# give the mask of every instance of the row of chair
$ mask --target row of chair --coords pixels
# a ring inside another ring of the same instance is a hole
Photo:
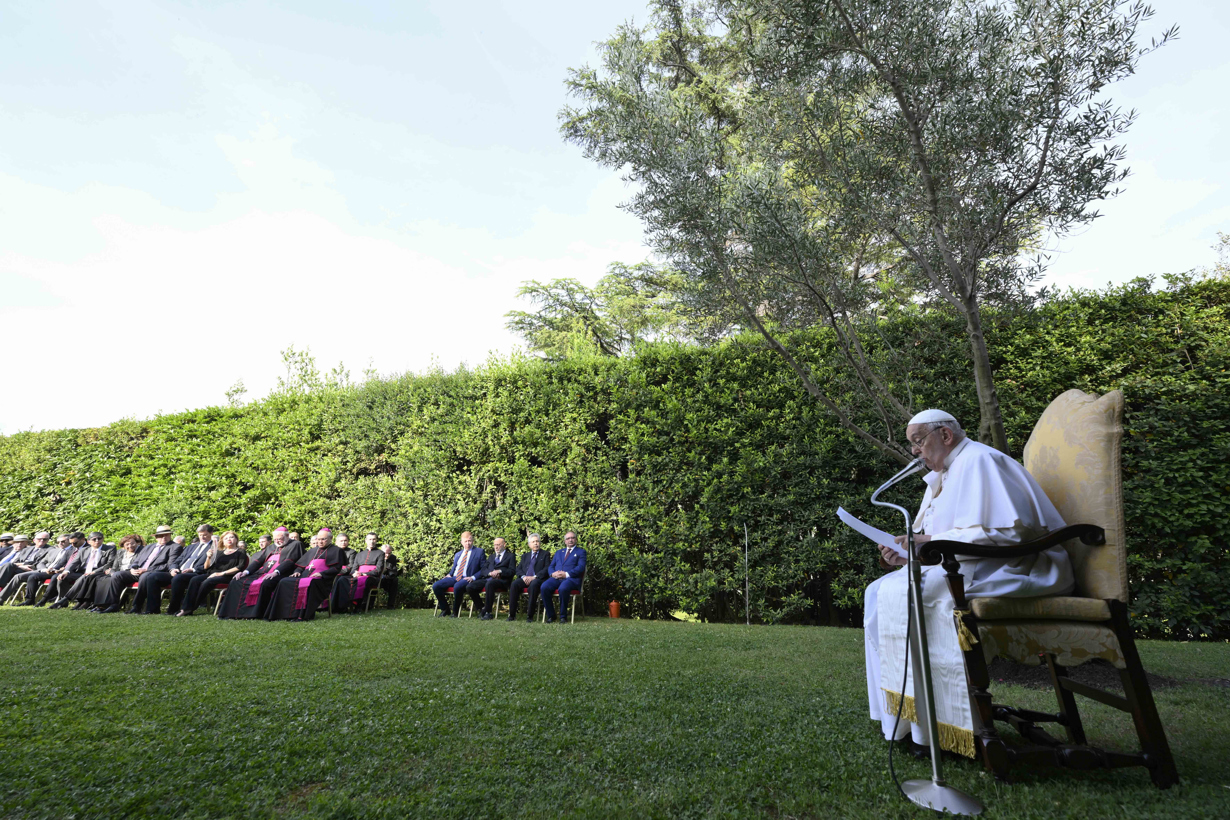
[[[569,617],[570,623],[575,623],[578,603],[583,601],[583,596],[585,580],[582,576],[580,589],[571,590],[569,598]],[[501,591],[496,594],[495,604],[492,615],[498,616],[504,603],[505,592]],[[472,618],[474,613],[474,601],[470,598],[468,617]],[[546,615],[545,609],[540,604],[541,616],[541,621],[545,623]],[[433,609],[433,614],[439,612],[439,604],[437,599]],[[523,588],[521,595],[528,597],[529,592],[528,588]],[[454,586],[449,586],[446,591],[449,594],[454,594]],[[584,618],[583,604],[581,610]]]

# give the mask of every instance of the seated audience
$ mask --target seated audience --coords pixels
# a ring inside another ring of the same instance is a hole
[[[569,531],[564,537],[565,547],[556,552],[548,569],[549,578],[540,586],[542,601],[548,623],[553,623],[556,619],[553,603],[553,597],[558,589],[560,605],[559,624],[567,623],[565,612],[572,590],[579,589],[586,567],[586,551],[578,546],[575,532]]]
[[[120,573],[127,574],[133,567],[146,546],[140,535],[132,534],[121,539],[109,567],[89,585],[91,597],[83,600],[75,609],[80,609],[92,604],[91,613],[100,613],[107,603],[111,580]],[[88,580],[85,576],[78,583]]]
[[[46,549],[33,571],[16,574],[0,592],[0,603],[9,600],[24,584],[26,596],[18,606],[34,606],[36,597],[43,584],[65,570],[73,559],[77,551],[67,534],[59,538],[55,546]]]
[[[207,596],[209,591],[221,584],[229,583],[236,575],[247,567],[249,561],[246,551],[242,549],[242,543],[234,531],[226,531],[210,550],[201,571],[192,575],[185,594],[182,608],[174,613],[178,616],[191,616]],[[262,540],[269,538],[262,535]]]
[[[52,579],[43,602],[52,601],[49,609],[58,609],[67,606],[75,600],[92,601],[94,584],[109,566],[113,556],[113,551],[104,545],[103,533],[94,531],[86,539],[83,534],[75,533],[70,538],[81,534],[85,545],[76,553],[72,562]]]
[[[538,533],[530,533],[527,539],[529,550],[522,557],[509,591],[509,612],[508,621],[515,621],[522,590],[528,589],[528,603],[527,622],[533,622],[541,583],[547,579],[550,557],[541,547],[541,539]]]
[[[381,547],[384,555],[384,570],[381,577],[380,584],[386,595],[386,608],[391,609],[396,607],[399,589],[398,577],[402,571],[391,544],[386,544]]]
[[[507,549],[505,539],[497,536],[493,541],[493,552],[485,558],[478,576],[467,584],[466,590],[473,600],[475,605],[481,608],[480,616],[483,621],[495,618],[490,609],[496,594],[507,590],[515,572],[515,555]],[[480,593],[485,593],[484,599],[480,601]]]
[[[342,568],[333,584],[332,599],[332,608],[335,613],[345,613],[361,604],[371,585],[379,583],[385,566],[385,553],[376,547],[378,536],[373,532],[366,535],[364,550],[352,553],[348,566]]]
[[[473,534],[467,531],[461,534],[462,549],[455,553],[451,566],[450,573],[434,583],[432,587],[440,609],[438,616],[443,617],[458,617],[464,600],[466,587],[477,575],[481,568],[484,557],[483,550],[474,546]],[[444,597],[450,587],[454,589],[454,600],[451,605]]]
[[[14,535],[12,533],[6,532],[0,535],[0,563],[4,562],[8,555],[12,552]]]
[[[203,571],[205,564],[216,544],[213,526],[206,524],[198,526],[196,541],[183,548],[168,572],[148,581],[143,580],[142,585],[149,584],[150,590],[170,585],[170,597],[166,614],[173,617],[182,610],[184,596],[192,580]],[[147,607],[147,612],[157,613],[159,605],[154,595],[149,595]]]
[[[280,620],[304,621],[313,619],[320,604],[328,598],[335,578],[343,566],[341,547],[332,544],[332,532],[327,528],[322,528],[314,539],[316,546],[297,560],[295,570],[277,582],[277,588],[265,614],[265,619],[269,621]]]
[[[174,559],[176,546],[173,542],[174,533],[171,527],[162,525],[155,529],[155,543],[145,545],[127,569],[111,573],[107,580],[98,584],[95,599],[96,606],[103,615],[119,612],[123,592],[134,583],[138,584],[137,598],[126,614],[137,614],[143,601],[140,588],[140,582],[143,575],[153,572],[165,571]]]
[[[59,574],[65,572],[76,557],[77,548],[73,546],[73,537],[66,535],[61,535],[53,547],[49,547],[33,572],[16,575],[8,584],[26,584],[26,596],[18,606],[36,606],[36,598],[44,583],[48,584],[47,595],[37,602],[38,607],[54,599],[50,585],[56,581]],[[0,600],[5,600],[7,587],[0,591]]]
[[[21,573],[35,571],[38,563],[46,551],[46,545],[50,537],[50,533],[44,532],[36,533],[33,544],[26,535],[14,535],[14,549],[0,564],[0,587],[6,587],[13,577]]]
[[[296,563],[304,552],[302,545],[298,540],[290,540],[287,527],[279,527],[274,531],[271,542],[265,546],[250,560],[247,568],[236,574],[224,593],[218,615],[220,619],[250,619],[262,617],[274,592],[278,580],[293,571]]]

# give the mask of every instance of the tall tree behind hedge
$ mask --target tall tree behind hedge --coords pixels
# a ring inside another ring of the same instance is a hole
[[[622,26],[601,48],[602,68],[571,71],[567,84],[580,105],[562,110],[563,132],[586,156],[622,172],[637,188],[627,208],[643,220],[655,251],[707,293],[713,314],[737,313],[790,366],[809,394],[866,444],[903,461],[909,457],[899,432],[913,411],[911,396],[926,373],[908,353],[886,346],[875,319],[897,307],[950,309],[962,319],[977,397],[980,439],[1002,450],[1009,448],[984,327],[983,306],[1026,306],[1041,266],[1020,259],[1042,230],[1058,235],[1095,217],[1091,204],[1114,194],[1126,175],[1120,138],[1135,116],[1116,108],[1104,94],[1106,86],[1133,72],[1142,54],[1135,32],[1152,10],[1117,0],[1018,0],[993,4],[956,0],[658,0],[649,27]],[[825,326],[837,342],[825,373],[815,372],[789,344],[785,329]]]

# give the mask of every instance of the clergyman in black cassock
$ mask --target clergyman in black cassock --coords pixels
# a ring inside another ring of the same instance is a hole
[[[364,550],[353,553],[348,566],[342,569],[334,581],[332,593],[332,610],[336,613],[345,613],[358,606],[373,586],[379,584],[385,568],[385,556],[383,551],[376,547],[377,535],[369,532]]]
[[[537,533],[532,533],[526,538],[530,548],[522,557],[509,590],[510,613],[508,618],[509,622],[515,620],[522,591],[528,589],[529,597],[527,619],[531,623],[534,619],[540,584],[547,579],[550,556],[540,548],[541,539]]]
[[[265,620],[312,620],[321,603],[327,599],[331,591],[334,580],[344,565],[342,549],[330,543],[333,537],[328,529],[322,529],[317,537],[317,546],[303,555],[296,564],[296,570],[278,581],[277,588],[265,614]]]
[[[396,608],[399,590],[398,576],[402,572],[397,557],[392,551],[392,546],[387,544],[382,547],[382,551],[385,557],[384,568],[379,584],[386,594],[386,608],[391,609]]]
[[[273,532],[273,542],[252,557],[246,570],[239,572],[229,584],[224,594],[218,613],[219,619],[252,619],[262,617],[275,590],[278,580],[293,571],[296,563],[303,555],[303,545],[297,540],[289,540],[286,527],[281,527]]]
[[[491,606],[496,594],[507,590],[513,577],[516,564],[514,553],[507,549],[505,539],[498,537],[493,540],[493,551],[485,557],[482,567],[477,577],[468,583],[466,590],[476,605],[481,608],[481,619],[486,620],[492,619]],[[485,592],[485,600],[480,600],[480,592]]]

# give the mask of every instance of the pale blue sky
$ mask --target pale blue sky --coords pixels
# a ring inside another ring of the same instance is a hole
[[[222,402],[226,387],[243,377],[253,398],[269,391],[281,370],[279,350],[309,345],[325,370],[341,360],[356,374],[369,363],[386,373],[479,362],[516,345],[502,325],[521,280],[573,276],[593,282],[609,262],[646,258],[639,224],[616,208],[629,193],[617,176],[586,161],[557,135],[566,68],[594,60],[592,45],[628,18],[646,19],[644,3],[182,3],[129,1],[102,3],[9,2],[0,9],[0,317],[5,326],[0,431],[93,425]],[[1230,3],[1162,2],[1150,34],[1178,21],[1182,38],[1149,58],[1112,96],[1141,114],[1127,141],[1135,175],[1096,225],[1058,244],[1051,284],[1087,286],[1212,263],[1216,229],[1230,230],[1225,83],[1229,77]]]

